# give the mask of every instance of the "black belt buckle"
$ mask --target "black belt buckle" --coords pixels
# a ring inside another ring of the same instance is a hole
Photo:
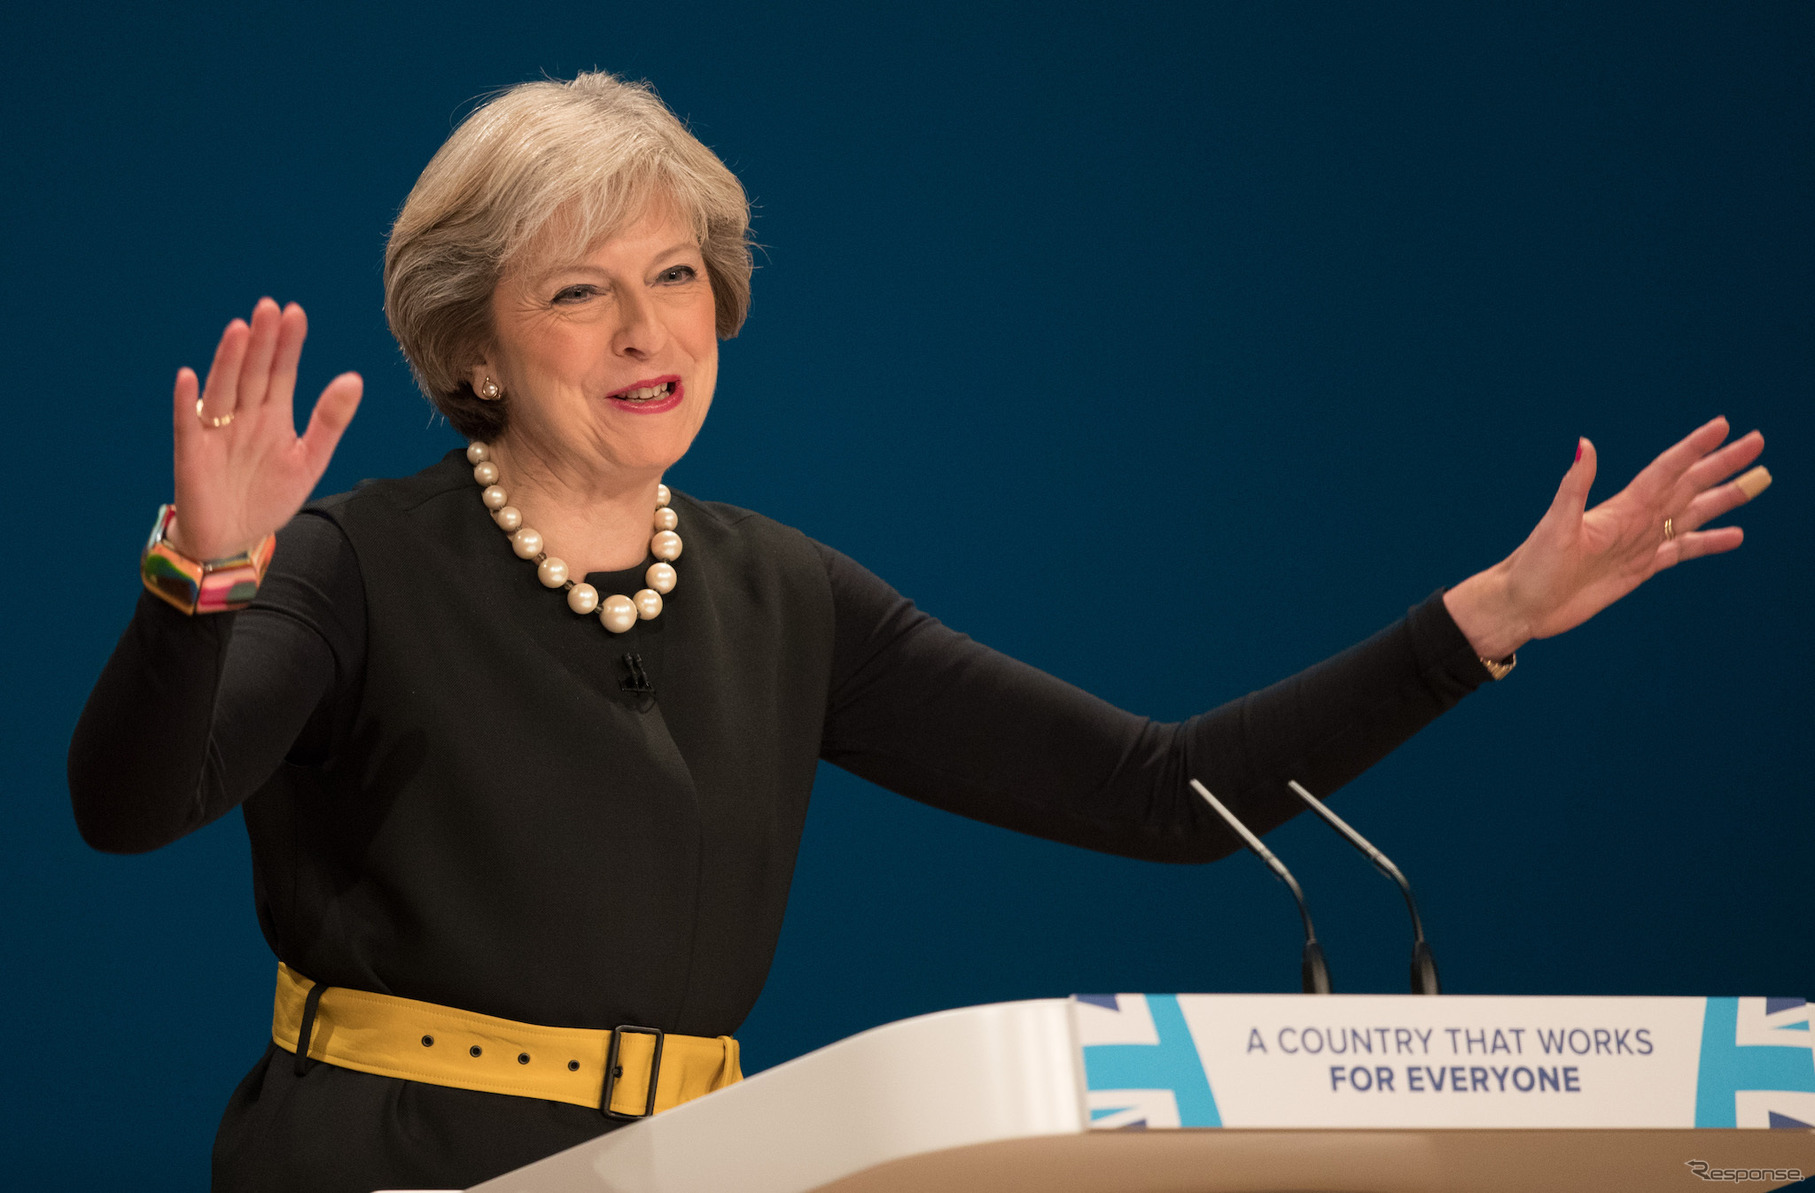
[[[606,1063],[600,1109],[606,1117],[622,1120],[635,1120],[652,1116],[655,1112],[657,1088],[665,1034],[662,1029],[631,1025],[620,1025],[613,1030]],[[642,1114],[615,1112],[610,1106],[613,1092],[621,1071],[618,1062],[620,1042],[625,1033],[644,1034],[655,1036],[654,1050],[649,1078],[646,1108]]]

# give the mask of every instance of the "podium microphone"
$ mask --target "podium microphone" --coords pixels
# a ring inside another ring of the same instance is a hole
[[[1415,938],[1411,966],[1411,989],[1414,994],[1435,995],[1441,993],[1434,959],[1425,937],[1420,918],[1408,881],[1394,863],[1295,780],[1288,780],[1288,786],[1317,814],[1371,861],[1378,870],[1398,886],[1403,895],[1410,914]]]
[[[1297,903],[1305,929],[1305,942],[1301,966],[1302,991],[1308,994],[1328,994],[1332,992],[1330,977],[1321,948],[1316,938],[1306,902],[1301,889],[1291,873],[1233,813],[1226,807],[1200,782],[1194,778],[1189,780],[1190,785],[1244,841],[1248,848],[1258,856],[1288,888]]]

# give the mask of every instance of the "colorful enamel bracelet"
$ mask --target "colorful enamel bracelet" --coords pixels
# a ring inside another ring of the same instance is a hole
[[[162,505],[141,558],[141,576],[146,590],[186,614],[224,612],[244,608],[255,597],[275,549],[275,535],[268,535],[249,550],[221,559],[197,561],[177,551],[165,538],[176,517],[175,505]]]

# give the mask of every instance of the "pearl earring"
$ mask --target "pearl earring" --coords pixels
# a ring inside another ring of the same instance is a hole
[[[479,396],[483,399],[493,401],[498,400],[502,395],[501,389],[496,381],[490,377],[486,377],[479,389]]]

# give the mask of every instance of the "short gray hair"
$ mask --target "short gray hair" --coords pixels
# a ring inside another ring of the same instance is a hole
[[[684,126],[646,83],[625,81],[605,72],[587,72],[571,80],[527,82],[502,91],[469,115],[438,150],[407,197],[388,239],[384,272],[386,317],[422,391],[463,436],[480,439],[494,438],[507,427],[508,405],[478,398],[470,387],[470,369],[493,341],[491,298],[501,278],[559,218],[563,245],[594,245],[639,216],[652,199],[670,201],[694,227],[712,288],[718,336],[732,338],[745,320],[750,298],[749,204],[742,186],[726,166]]]

